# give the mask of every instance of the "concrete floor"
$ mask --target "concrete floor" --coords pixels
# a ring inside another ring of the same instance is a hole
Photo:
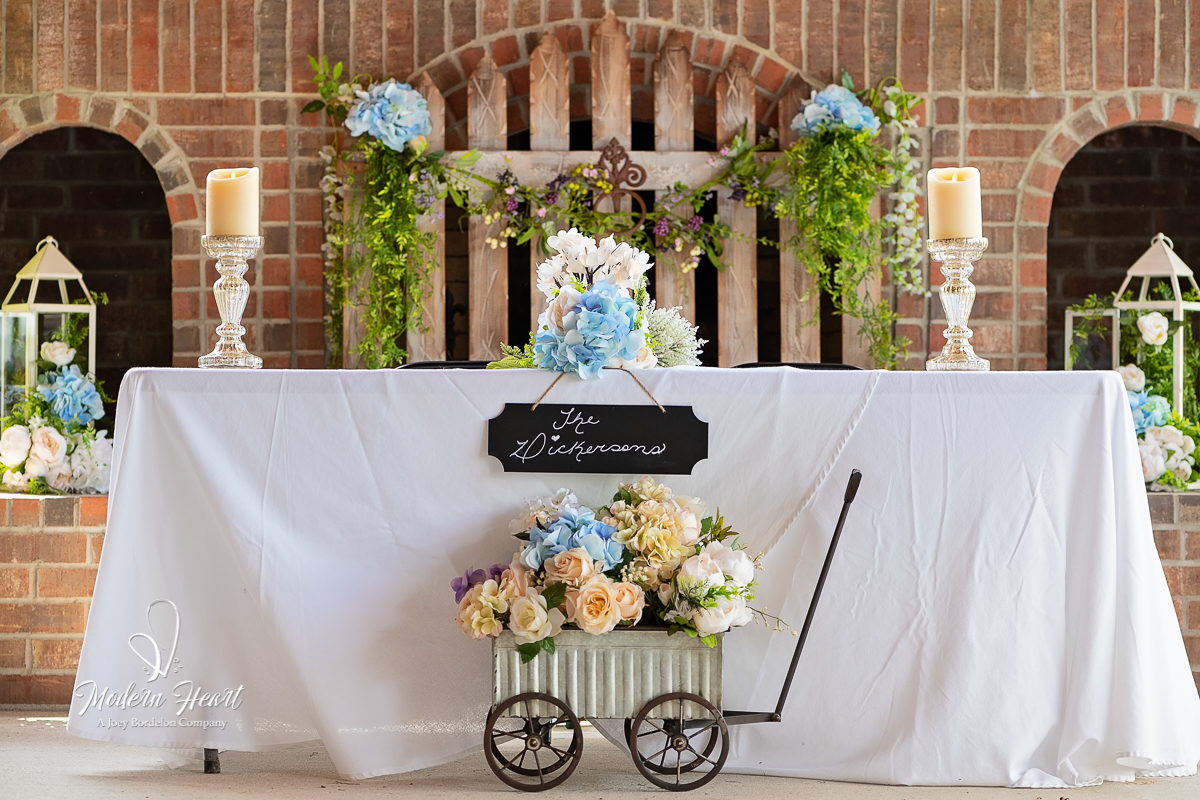
[[[0,711],[0,796],[8,800],[31,798],[206,798],[241,797],[327,798],[336,793],[343,797],[439,798],[521,796],[501,784],[490,772],[481,753],[444,766],[401,775],[354,782],[339,779],[324,748],[318,745],[267,753],[222,753],[222,775],[204,775],[198,770],[169,770],[150,750],[80,739],[66,733],[63,712]],[[1086,800],[1093,798],[1120,798],[1124,800],[1200,800],[1200,778],[1143,779],[1133,784],[1111,784],[1075,790],[1015,790],[999,788],[915,788],[731,775],[721,775],[691,797],[828,800],[949,800],[960,797],[975,800]],[[666,797],[644,781],[621,752],[589,728],[586,733],[584,758],[573,776],[561,787],[542,796],[610,799]]]

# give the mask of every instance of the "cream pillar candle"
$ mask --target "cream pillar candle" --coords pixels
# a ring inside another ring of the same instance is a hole
[[[982,237],[981,186],[979,170],[973,167],[931,169],[927,174],[927,186],[929,233],[929,239],[970,238]]]
[[[206,234],[212,236],[260,236],[259,219],[260,188],[258,167],[249,168],[219,169],[211,171],[207,176],[206,203]]]

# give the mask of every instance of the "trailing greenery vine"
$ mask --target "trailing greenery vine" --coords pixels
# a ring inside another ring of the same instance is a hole
[[[495,249],[537,240],[543,251],[549,235],[573,227],[590,234],[613,233],[616,239],[673,261],[679,275],[691,271],[706,257],[719,269],[723,269],[723,241],[740,235],[717,217],[706,218],[701,209],[721,189],[736,200],[797,221],[800,234],[787,244],[834,301],[836,312],[860,319],[875,364],[893,369],[909,341],[892,339],[895,316],[887,298],[874,299],[859,289],[884,261],[903,290],[925,293],[920,263],[915,167],[909,110],[921,102],[893,83],[859,94],[875,110],[894,142],[891,149],[876,143],[875,132],[857,132],[838,127],[803,137],[780,158],[766,154],[778,146],[774,138],[752,145],[743,131],[709,161],[720,168],[712,179],[695,188],[679,183],[658,197],[643,219],[640,210],[608,211],[613,177],[596,164],[580,164],[542,186],[522,186],[508,168],[492,179],[472,172],[481,155],[472,150],[450,164],[442,151],[428,151],[424,136],[408,133],[399,145],[386,129],[342,147],[340,127],[368,129],[359,109],[390,100],[406,115],[405,101],[424,112],[423,101],[404,83],[371,84],[369,75],[341,83],[342,65],[310,59],[321,98],[306,105],[305,112],[325,112],[335,131],[334,145],[325,149],[325,261],[330,311],[326,321],[335,364],[341,359],[344,310],[350,303],[358,308],[366,334],[357,351],[369,367],[390,367],[404,362],[403,334],[420,329],[436,238],[420,230],[418,218],[443,198],[500,229],[487,243]],[[871,218],[871,201],[890,186],[891,211],[882,219]],[[350,161],[364,162],[361,179],[347,166]],[[369,271],[370,278],[356,297],[351,292]],[[349,196],[361,197],[361,203],[347,203]]]

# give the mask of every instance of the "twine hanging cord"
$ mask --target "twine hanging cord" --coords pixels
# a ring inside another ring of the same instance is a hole
[[[665,407],[661,404],[633,372],[623,367],[615,368],[629,375],[662,412],[666,413]],[[531,410],[536,410],[550,392],[567,373],[563,372],[558,374],[554,380],[533,405]],[[608,366],[604,369],[611,369]]]

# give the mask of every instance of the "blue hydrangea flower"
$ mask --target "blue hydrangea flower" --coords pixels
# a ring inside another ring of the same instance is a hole
[[[61,367],[58,372],[51,372],[46,375],[48,383],[39,387],[43,398],[49,402],[54,413],[67,423],[86,424],[104,416],[103,403],[93,383],[81,373],[77,365],[72,364]]]
[[[604,562],[603,570],[607,570],[620,563],[623,557],[623,546],[612,538],[616,532],[616,528],[600,522],[593,522],[584,525],[574,532],[568,540],[568,549],[579,547],[587,551],[593,561]]]
[[[410,140],[431,134],[431,120],[424,97],[409,85],[391,79],[384,83],[373,85],[366,91],[357,93],[360,99],[349,111],[345,125],[354,136],[370,134],[395,151],[402,151]]]
[[[1157,395],[1148,395],[1144,392],[1137,392],[1129,391],[1127,393],[1136,431],[1139,434],[1144,433],[1148,427],[1165,425],[1171,414],[1171,405],[1164,397]]]
[[[601,279],[584,293],[575,307],[563,317],[562,332],[552,329],[539,330],[535,338],[534,350],[538,365],[543,368],[561,372],[575,372],[585,379],[597,377],[603,367],[616,358],[634,360],[645,343],[645,332],[637,324],[638,305],[633,299],[623,294],[619,288]]]
[[[792,127],[802,135],[810,134],[825,130],[842,127],[857,132],[867,131],[873,134],[878,133],[881,123],[872,110],[861,103],[854,93],[842,86],[831,84],[825,90],[814,94],[792,121]]]
[[[557,516],[549,521],[544,529],[536,526],[530,530],[530,540],[520,556],[521,562],[531,569],[539,569],[546,559],[575,548],[584,548],[594,561],[604,561],[607,569],[621,562],[623,555],[623,546],[613,539],[616,529],[596,520],[593,510],[580,506],[563,508]]]

